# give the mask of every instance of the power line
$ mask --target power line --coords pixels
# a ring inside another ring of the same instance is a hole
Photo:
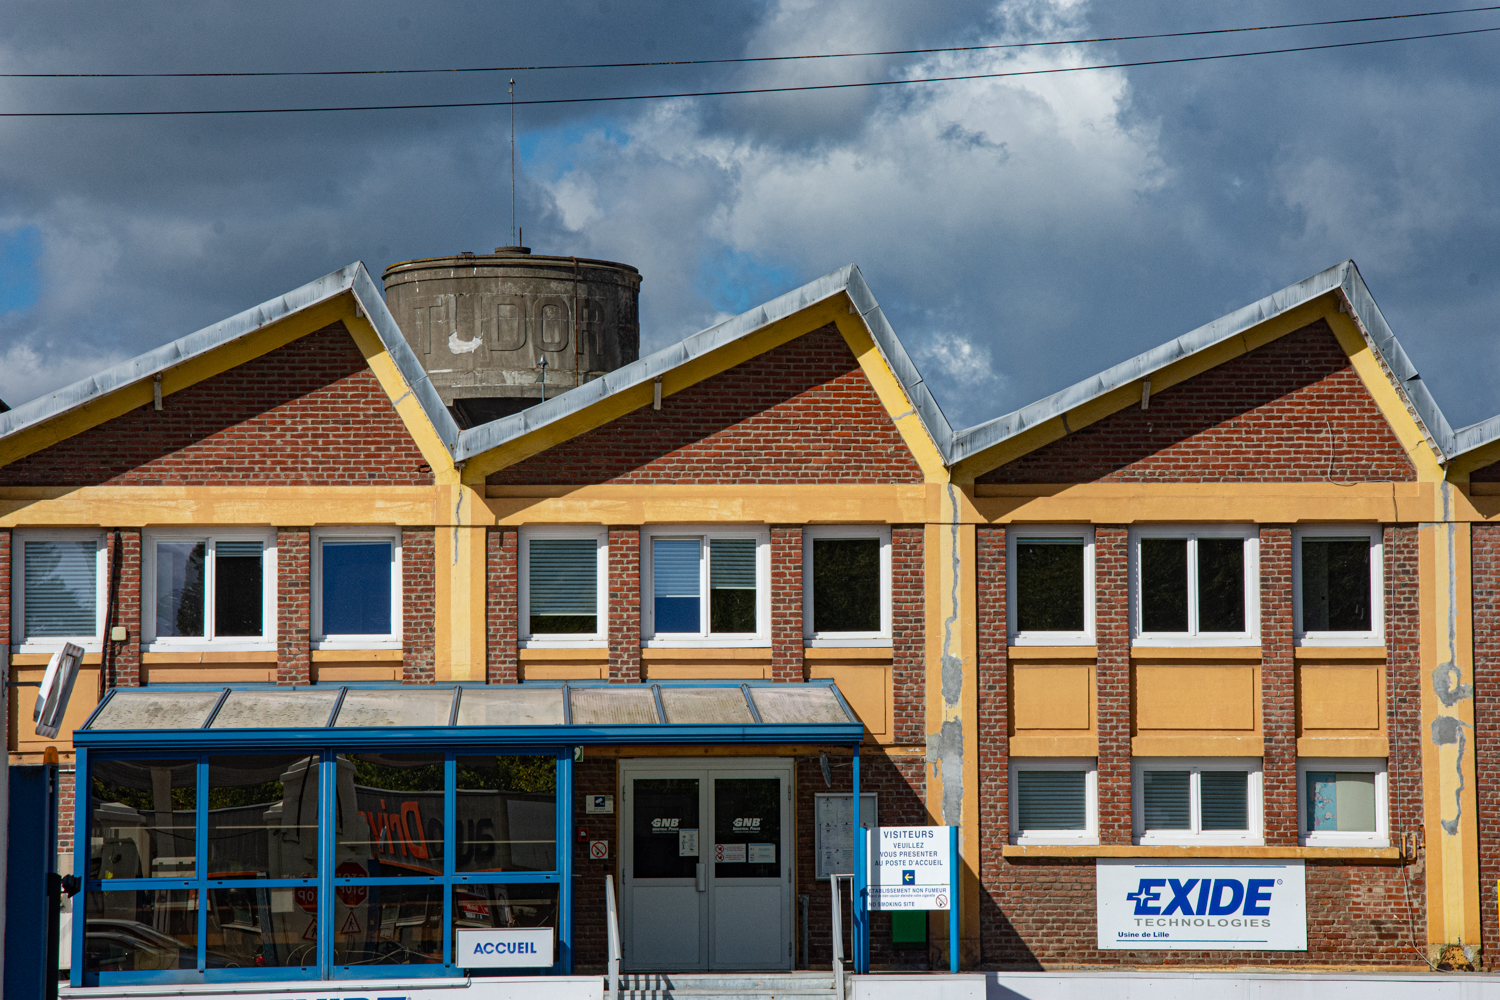
[[[538,99],[513,102],[518,105],[553,105],[784,93],[922,84],[1058,74],[1087,71],[1215,61],[1260,56],[1360,47],[1391,43],[1492,33],[1500,30],[1500,26],[1485,28],[1357,41],[1241,52],[1167,58],[1078,66],[858,82],[647,94]],[[0,112],[0,117],[107,117],[266,114],[467,108],[505,106],[509,101],[480,101],[410,104],[278,108],[253,108],[194,110],[25,112]]]
[[[1500,10],[1500,5],[1328,20],[1161,33],[976,45],[859,52],[630,62],[402,69],[295,71],[243,71],[108,73],[0,73],[0,78],[167,78],[331,76],[435,74],[638,68],[733,64],[952,53],[1191,37],[1411,19]]]

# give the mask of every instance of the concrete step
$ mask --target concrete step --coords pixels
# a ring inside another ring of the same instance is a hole
[[[828,1000],[834,989],[833,973],[813,970],[799,972],[739,973],[628,973],[621,976],[621,1000],[754,1000]]]

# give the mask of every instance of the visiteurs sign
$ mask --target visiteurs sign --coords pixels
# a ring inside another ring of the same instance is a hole
[[[1130,949],[1300,951],[1307,948],[1304,865],[1301,861],[1216,861],[1212,864],[1163,862],[1143,864],[1121,859],[1099,859],[1096,865],[1098,948],[1103,949]]]

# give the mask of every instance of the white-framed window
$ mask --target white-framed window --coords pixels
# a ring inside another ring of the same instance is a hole
[[[1014,645],[1093,645],[1095,632],[1094,530],[1089,526],[1068,525],[1064,526],[1021,526],[1007,529],[1007,584],[1010,643]]]
[[[1262,765],[1259,758],[1166,758],[1134,758],[1132,787],[1134,828],[1136,843],[1188,845],[1199,844],[1224,845],[1237,844],[1259,845],[1263,843],[1262,794]]]
[[[818,525],[803,529],[803,614],[805,643],[810,646],[879,646],[891,644],[891,531],[887,525]]]
[[[17,531],[13,538],[12,573],[12,633],[15,652],[52,652],[68,641],[90,651],[98,652],[107,599],[105,535],[97,531]]]
[[[142,632],[149,649],[186,649],[210,644],[215,648],[246,649],[274,649],[276,620],[275,607],[276,580],[274,535],[256,530],[192,531],[162,530],[143,533]]]
[[[1037,758],[1011,757],[1009,766],[1011,843],[1019,845],[1034,844],[1098,844],[1098,809],[1097,764],[1095,758]]]
[[[642,531],[641,580],[643,642],[649,646],[766,646],[770,645],[769,530],[765,528],[725,528],[702,526],[653,526]]]
[[[1254,527],[1182,526],[1132,529],[1130,543],[1130,573],[1133,641],[1145,645],[1258,645],[1259,596],[1258,533]]]
[[[402,640],[402,603],[401,534],[399,529],[359,528],[316,529],[312,535],[312,648],[329,649],[398,648]]]
[[[1381,530],[1374,526],[1329,525],[1300,527],[1293,530],[1294,630],[1299,645],[1384,645],[1383,603],[1383,551]]]
[[[1351,846],[1390,847],[1387,782],[1387,761],[1382,758],[1298,758],[1299,811],[1301,843],[1306,846]]]
[[[582,647],[603,645],[607,642],[608,576],[608,534],[604,528],[524,528],[519,535],[519,641],[524,647]]]

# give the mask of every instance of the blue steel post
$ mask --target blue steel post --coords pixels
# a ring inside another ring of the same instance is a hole
[[[82,880],[90,876],[89,858],[91,841],[90,837],[88,804],[91,798],[87,791],[90,787],[88,753],[85,748],[75,748],[74,798],[74,855],[72,872]],[[82,975],[84,963],[81,958],[84,954],[88,893],[82,890],[74,899],[71,929],[71,955],[81,957],[71,962],[69,982],[72,987],[82,987]]]
[[[949,866],[950,870],[949,919],[950,972],[957,974],[960,970],[959,943],[959,868],[958,841],[959,827],[955,825],[948,828],[949,834]]]
[[[331,979],[333,962],[334,914],[334,898],[333,884],[336,832],[339,821],[337,813],[337,753],[326,752],[319,755],[322,759],[318,761],[318,794],[320,815],[319,830],[319,850],[316,931],[320,978]]]
[[[558,800],[557,859],[559,879],[558,895],[558,963],[562,974],[571,974],[573,970],[573,953],[571,945],[573,924],[572,913],[572,862],[573,842],[571,837],[573,814],[572,776],[573,748],[567,746],[558,757],[557,794]]]
[[[443,825],[444,832],[443,855],[443,870],[445,877],[443,908],[443,958],[445,966],[452,967],[454,963],[453,896],[458,832],[456,818],[457,792],[457,762],[454,753],[445,753],[444,772]]]
[[[209,865],[208,848],[208,818],[209,790],[208,757],[204,755],[194,757],[195,797],[195,858],[194,871],[197,887],[197,931],[198,935],[197,966],[200,976],[206,969],[207,941],[208,937],[207,918],[208,903],[207,896],[207,873]],[[169,801],[167,808],[172,809]]]
[[[860,974],[868,973],[868,945],[866,905],[867,883],[866,858],[866,840],[861,822],[860,751],[859,743],[853,746],[852,771],[852,824],[854,875],[852,882],[851,919],[854,971]]]

